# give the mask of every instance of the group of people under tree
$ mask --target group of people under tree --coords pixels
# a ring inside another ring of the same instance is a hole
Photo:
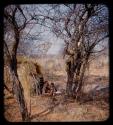
[[[54,95],[57,90],[54,84],[55,83],[50,83],[50,85],[48,81],[44,81],[44,79],[42,75],[38,76],[35,76],[36,81],[33,85],[32,91],[33,89],[32,94],[35,95],[33,94],[43,95],[54,96]]]

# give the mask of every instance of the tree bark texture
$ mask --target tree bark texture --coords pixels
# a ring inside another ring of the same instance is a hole
[[[17,72],[17,61],[16,57],[17,49],[19,42],[19,35],[18,31],[15,31],[15,41],[13,45],[13,48],[11,54],[10,69],[11,74],[13,81],[13,92],[16,99],[18,103],[20,111],[22,118],[23,121],[28,121],[30,120],[29,117],[27,106],[25,100],[23,89],[23,88],[20,81],[19,80]]]

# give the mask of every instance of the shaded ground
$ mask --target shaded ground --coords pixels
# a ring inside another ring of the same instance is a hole
[[[106,120],[109,116],[109,102],[106,101],[102,99],[97,100],[93,100],[82,102],[79,103],[74,100],[66,100],[64,95],[61,96],[57,96],[56,99],[56,101],[54,101],[54,104],[51,98],[50,97],[38,96],[31,97],[31,121],[37,122],[40,121],[46,122],[49,121],[101,121]],[[13,122],[17,122],[21,121],[21,117],[19,111],[17,103],[13,97],[12,96],[12,95],[5,91],[5,95],[4,104],[5,110],[4,115],[7,120]],[[85,86],[84,90],[87,91],[91,90],[92,89],[97,85],[103,86],[108,85],[109,81],[108,77],[107,75],[103,75],[105,71],[101,75],[101,70],[99,70],[98,74],[97,72],[95,68],[95,72],[91,73],[93,74],[87,75],[84,79]],[[62,71],[62,69],[59,71],[54,71],[49,71],[49,73],[45,73],[44,76],[44,80],[48,80],[50,82],[54,82],[57,87],[58,90],[61,90],[65,88],[66,86],[66,72]]]
[[[106,120],[109,116],[109,102],[105,102],[102,98],[102,100],[85,101],[85,103],[79,103],[74,100],[65,101],[64,95],[62,96],[57,96],[56,99],[58,100],[54,101],[55,105],[53,103],[51,98],[49,97],[41,96],[37,96],[31,97],[31,110],[32,108],[31,115],[31,121],[38,122],[36,121],[41,121],[45,122],[50,121],[101,121]],[[5,99],[5,111],[6,109],[5,116],[7,120],[8,118],[8,121],[21,121],[21,119],[16,101],[12,98],[10,94],[6,94],[7,96]],[[87,81],[86,88],[88,85],[90,90],[93,85],[92,84],[92,82],[99,83],[103,85],[108,84],[108,79],[104,77],[100,78],[96,76],[92,76],[92,79],[90,76],[88,80],[86,76]],[[65,76],[56,76],[56,80],[55,83],[58,88],[59,89],[60,89],[64,88],[65,84],[64,85],[65,80]],[[61,80],[62,78],[62,82],[61,84]]]
[[[31,117],[31,121],[38,122],[36,121],[41,121],[45,122],[50,121],[101,121],[106,120],[109,116],[109,107],[108,103],[104,102],[103,100],[99,101],[92,101],[81,104],[80,104],[75,101],[69,101],[65,102],[61,101],[64,99],[61,96],[57,97],[57,99],[54,106],[53,104],[50,97],[43,97],[37,96],[39,97],[32,97],[31,100],[31,110],[32,108]],[[16,122],[21,120],[20,116],[16,102],[12,98],[8,98],[7,100],[6,98],[5,108],[7,109],[5,113],[5,117],[10,121],[16,121]]]

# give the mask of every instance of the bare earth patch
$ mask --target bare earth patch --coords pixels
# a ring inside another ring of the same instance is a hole
[[[109,102],[105,102],[104,100],[97,100],[87,101],[83,103],[79,103],[74,100],[72,101],[63,102],[63,97],[61,96],[57,96],[56,99],[55,104],[54,106],[50,97],[38,96],[34,96],[29,99],[28,97],[28,100],[32,99],[31,100],[31,121],[36,122],[43,121],[41,122],[45,122],[58,121],[56,122],[65,121],[103,121],[108,119],[109,117]],[[89,70],[90,74],[86,74],[85,80],[84,78],[86,92],[87,91],[91,90],[90,89],[95,87],[96,85],[105,86],[109,84],[108,73],[108,67],[103,67],[103,69],[95,69],[93,66],[93,70]],[[13,122],[17,122],[22,121],[20,114],[18,105],[15,99],[9,93],[5,92],[4,101],[4,109],[5,107],[4,115],[7,121]],[[63,61],[60,65],[64,67],[58,68],[61,70],[54,70],[54,67],[51,68],[53,69],[46,69],[47,72],[44,73],[44,78],[50,82],[54,82],[58,89],[59,90],[65,89],[67,80],[66,78],[66,74]],[[43,68],[45,64],[41,63]],[[27,83],[26,81],[26,85],[27,85],[29,81],[31,83],[29,79]],[[25,93],[26,96],[28,94],[26,90]],[[22,73],[20,73],[20,77],[22,75],[23,77]]]
[[[101,121],[106,120],[109,116],[109,106],[107,103],[100,101],[95,101],[89,102],[82,104],[77,103],[76,101],[72,102],[67,102],[63,104],[59,102],[58,105],[57,105],[52,108],[51,107],[51,98],[49,97],[42,97],[38,96],[40,97],[33,97],[31,101],[31,106],[32,110],[31,115],[31,121],[37,122],[40,121],[44,122],[53,121]],[[5,118],[9,121],[14,122],[21,121],[21,119],[18,108],[16,101],[12,98],[8,99],[5,99],[5,107],[7,107],[6,105],[10,106],[6,109],[5,114]],[[61,97],[57,97],[58,100]]]

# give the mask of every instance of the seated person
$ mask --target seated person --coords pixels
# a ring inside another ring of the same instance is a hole
[[[56,88],[53,82],[52,84],[51,82],[50,87],[50,95],[54,96],[56,91],[58,90]]]
[[[45,81],[43,86],[42,93],[42,94],[47,95],[49,95],[50,91],[50,86],[48,82],[49,81]]]
[[[52,83],[49,85],[48,81],[45,81],[43,88],[43,95],[45,95],[54,96],[56,91],[57,91],[56,87],[55,87],[54,83]]]

